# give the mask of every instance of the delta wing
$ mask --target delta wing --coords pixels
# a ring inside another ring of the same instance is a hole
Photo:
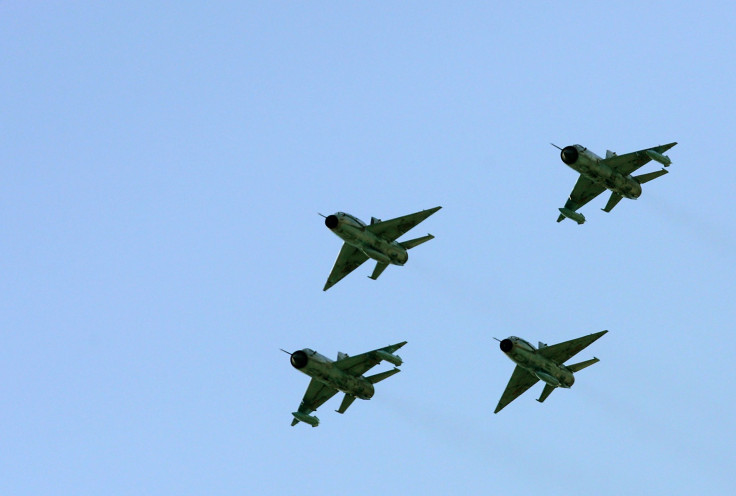
[[[401,358],[392,354],[408,342],[406,341],[357,355],[344,358],[333,363],[334,367],[338,368],[351,375],[356,376],[361,376],[373,367],[377,365],[383,360],[387,360],[397,366],[401,365]]]
[[[399,217],[385,221],[383,221],[366,226],[366,229],[372,232],[383,239],[390,241],[394,241],[437,211],[443,207],[439,206],[434,208]]]
[[[538,353],[542,356],[547,358],[561,365],[565,362],[608,332],[607,330],[599,332],[553,345],[539,348]]]
[[[644,165],[652,160],[651,156],[646,153],[652,151],[658,154],[662,154],[677,144],[677,142],[667,144],[621,155],[616,155],[602,160],[601,163],[607,165],[612,169],[626,176],[632,173]]]
[[[298,409],[298,412],[303,413],[307,415],[316,410],[323,404],[337,393],[338,390],[324,384],[317,380],[312,378]],[[299,421],[295,418],[290,425],[295,426]]]
[[[523,368],[517,365],[514,370],[505,390],[494,412],[497,413],[539,381],[539,379]]]
[[[325,291],[334,285],[351,272],[365,262],[368,258],[362,251],[346,243],[344,243],[339,253],[332,270],[323,289]]]

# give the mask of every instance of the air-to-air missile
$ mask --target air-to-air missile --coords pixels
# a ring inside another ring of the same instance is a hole
[[[292,415],[298,420],[306,423],[316,428],[319,424],[319,420],[316,416],[312,416],[304,413],[298,412],[292,412]]]
[[[562,215],[578,223],[579,224],[583,224],[585,221],[585,217],[581,214],[573,211],[567,208],[558,208]]]
[[[647,150],[645,153],[653,160],[658,162],[662,164],[662,165],[666,167],[672,164],[671,159],[667,156],[659,153],[653,150]]]
[[[398,367],[403,364],[402,358],[397,355],[392,354],[382,350],[379,350],[375,352],[377,356],[381,359],[386,361]]]

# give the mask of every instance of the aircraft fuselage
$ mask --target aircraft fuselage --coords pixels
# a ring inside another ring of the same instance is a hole
[[[408,260],[408,251],[396,241],[388,241],[378,236],[366,228],[366,224],[352,215],[342,212],[338,212],[325,218],[325,225],[346,243],[360,250],[368,257],[382,263],[403,266]]]
[[[306,348],[292,353],[290,361],[293,367],[307,375],[328,386],[361,399],[368,400],[374,395],[374,385],[362,376],[353,376],[334,366],[335,362],[320,354],[310,349]]]
[[[568,388],[572,386],[575,380],[572,372],[566,367],[538,354],[536,349],[529,342],[514,336],[505,339],[500,342],[500,348],[512,361],[532,374],[550,386],[557,387]]]
[[[599,184],[623,197],[631,199],[636,199],[641,195],[642,191],[641,184],[629,175],[624,175],[615,171],[605,164],[601,162],[603,159],[581,145],[572,145],[566,147],[561,150],[561,158],[563,162],[577,172],[594,182]]]

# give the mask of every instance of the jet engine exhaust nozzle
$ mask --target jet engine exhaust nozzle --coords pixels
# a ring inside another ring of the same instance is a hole
[[[334,215],[330,215],[325,218],[325,225],[330,229],[335,229],[338,225],[338,220],[337,216],[333,214]]]
[[[570,165],[574,164],[578,160],[579,156],[578,150],[573,146],[567,146],[561,150],[561,159],[565,164]]]
[[[500,349],[505,353],[507,353],[511,351],[513,347],[513,342],[509,339],[503,339],[500,343]]]
[[[307,354],[303,351],[299,350],[294,352],[291,356],[290,361],[293,367],[297,369],[302,369],[307,365],[308,359]]]

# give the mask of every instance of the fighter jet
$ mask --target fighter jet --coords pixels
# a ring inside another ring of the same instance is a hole
[[[641,185],[667,173],[665,169],[636,176],[630,175],[652,159],[666,167],[671,164],[670,158],[663,153],[678,144],[674,142],[668,144],[621,155],[608,151],[605,158],[600,157],[581,145],[573,145],[562,148],[552,144],[561,151],[561,158],[564,163],[581,174],[563,208],[558,209],[561,213],[556,222],[569,218],[579,224],[585,223],[585,217],[576,211],[607,189],[613,191],[603,211],[610,212],[622,198],[637,199],[642,193]]]
[[[346,393],[337,412],[343,414],[356,398],[368,400],[375,394],[373,385],[399,372],[398,366],[402,365],[402,359],[393,353],[407,343],[406,341],[351,357],[344,353],[338,352],[337,361],[333,361],[322,355],[308,348],[290,353],[283,351],[291,356],[290,361],[293,367],[312,378],[297,412],[291,412],[294,417],[291,424],[293,426],[302,421],[316,428],[319,424],[319,418],[309,415],[339,391]],[[391,370],[366,377],[362,375],[384,360],[396,366]]]
[[[408,260],[408,250],[434,238],[431,234],[418,238],[401,242],[395,240],[401,236],[441,208],[440,206],[434,208],[385,221],[372,217],[369,225],[349,214],[343,212],[339,212],[325,217],[325,224],[328,228],[345,242],[340,251],[325,285],[323,291],[327,290],[363,263],[369,258],[376,260],[377,264],[370,278],[376,280],[389,264],[403,266]]]
[[[598,362],[597,358],[565,366],[563,363],[581,351],[609,331],[605,330],[600,332],[550,346],[539,341],[538,349],[523,339],[513,336],[500,341],[500,348],[511,360],[517,364],[502,396],[494,412],[497,413],[541,379],[545,385],[540,397],[537,401],[543,402],[556,387],[569,388],[574,384],[574,373]]]

